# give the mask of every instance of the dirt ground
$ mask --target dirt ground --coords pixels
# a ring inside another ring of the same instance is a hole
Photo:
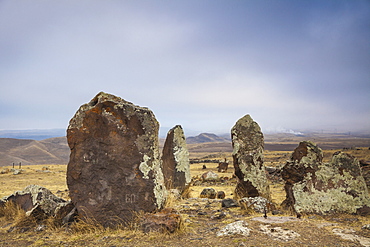
[[[52,227],[46,224],[31,228],[12,231],[12,220],[0,216],[0,247],[11,246],[147,246],[370,246],[370,230],[361,228],[365,225],[370,224],[370,218],[356,215],[333,215],[329,216],[309,215],[304,215],[298,220],[295,215],[282,211],[274,216],[270,211],[266,220],[261,214],[248,212],[239,207],[231,208],[222,208],[220,199],[209,199],[199,198],[200,192],[207,187],[213,188],[217,191],[223,190],[228,198],[233,198],[233,190],[236,186],[232,179],[221,182],[199,183],[190,187],[189,198],[171,201],[168,206],[176,209],[182,217],[182,223],[180,229],[174,233],[143,233],[140,228],[134,226],[116,229],[104,229],[96,226],[72,227]],[[22,174],[16,175],[9,173],[0,175],[0,197],[6,196],[17,190],[21,190],[30,184],[36,184],[49,188],[55,195],[68,199],[67,185],[65,181],[66,165],[26,166]],[[250,231],[249,236],[237,235],[220,237],[216,234],[228,224],[241,220],[246,222]],[[223,177],[231,178],[233,173],[232,164],[226,173],[217,173],[216,163],[197,163],[191,165],[191,175],[198,178],[205,172],[210,170]],[[284,163],[291,152],[266,152],[265,158],[267,165],[276,166]],[[273,201],[277,206],[284,200],[285,194],[282,183],[270,183]],[[220,152],[211,154],[213,158],[221,160],[225,158],[231,161],[231,153]],[[364,148],[363,150],[352,150],[358,159],[369,157],[369,150]],[[330,158],[329,151],[334,154],[335,150],[329,150],[325,158]],[[208,168],[203,170],[203,164]]]

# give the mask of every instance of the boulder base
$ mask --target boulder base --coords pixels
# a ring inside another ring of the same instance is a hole
[[[181,219],[181,217],[175,209],[171,208],[165,208],[160,212],[153,214],[145,214],[142,220],[142,228],[144,232],[159,232],[163,233],[168,232],[172,233],[180,227]]]

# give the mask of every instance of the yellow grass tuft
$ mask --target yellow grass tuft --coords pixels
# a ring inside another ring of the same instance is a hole
[[[0,219],[2,218],[4,221],[12,223],[12,226],[15,227],[19,228],[32,227],[36,226],[37,222],[37,221],[34,217],[30,216],[26,216],[26,212],[17,205],[10,201],[9,201],[7,202],[6,202],[4,207],[0,207]]]

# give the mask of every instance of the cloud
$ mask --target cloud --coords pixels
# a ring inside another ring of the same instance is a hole
[[[0,103],[5,106],[0,117],[0,129],[19,128],[64,128],[79,106],[87,102],[100,91],[110,92],[134,103],[151,108],[163,126],[170,127],[179,123],[190,129],[208,131],[230,129],[237,119],[248,113],[265,128],[276,128],[280,126],[287,129],[318,128],[335,125],[341,128],[363,128],[370,125],[370,83],[369,28],[370,4],[364,1],[343,2],[339,1],[282,2],[268,1],[200,1],[169,2],[165,4],[147,1],[68,1],[58,2],[41,0],[30,2],[1,1],[0,6]]]

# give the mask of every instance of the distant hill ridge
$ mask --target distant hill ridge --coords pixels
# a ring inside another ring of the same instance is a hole
[[[69,160],[70,150],[67,143],[67,139],[64,135],[63,137],[57,137],[40,140],[5,138],[0,138],[0,166],[9,166],[13,163],[25,165],[46,164],[67,164]],[[348,135],[332,134],[322,134],[318,135],[312,134],[306,137],[293,135],[293,134],[280,133],[278,134],[265,134],[265,150],[274,151],[293,151],[300,141],[307,140],[312,140],[316,142],[320,148],[327,149],[337,149],[355,147],[370,147],[370,137],[353,137]],[[231,141],[227,134],[220,136],[210,133],[201,133],[199,135],[187,138],[189,152],[196,152],[200,151],[198,144],[202,144],[203,152],[220,152],[220,150],[227,152],[232,152],[232,148]],[[165,140],[162,137],[160,141],[162,148]]]
[[[55,138],[51,138],[39,141],[35,140],[24,139],[4,138],[0,138],[0,166],[8,166],[14,163],[18,165],[20,162],[24,165],[47,164],[66,164],[68,163],[70,151],[67,142],[66,137],[57,137]]]
[[[186,141],[187,141],[188,144],[202,143],[213,142],[230,142],[230,140],[226,138],[218,136],[212,133],[202,133],[194,137],[188,137]]]

